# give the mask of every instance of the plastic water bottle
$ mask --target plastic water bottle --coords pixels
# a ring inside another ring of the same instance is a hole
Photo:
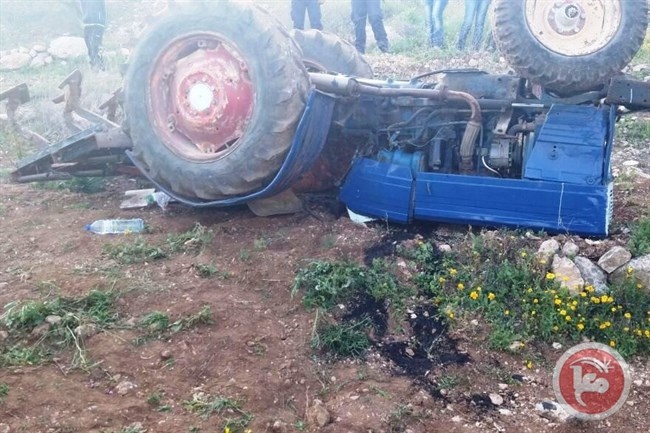
[[[135,219],[123,219],[101,220],[94,221],[94,222],[85,226],[85,229],[96,234],[114,234],[137,233],[144,231],[144,221],[139,218]]]

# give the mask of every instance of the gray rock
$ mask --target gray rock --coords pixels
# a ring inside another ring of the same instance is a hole
[[[610,281],[614,283],[620,283],[629,277],[635,279],[638,284],[641,284],[646,291],[650,291],[650,254],[649,254],[633,259],[625,266],[618,268],[615,272],[610,275]],[[628,273],[628,267],[632,271]]]
[[[582,290],[584,286],[584,280],[578,268],[573,261],[568,258],[555,255],[553,261],[551,268],[553,273],[556,275],[556,280],[559,281],[562,287],[567,289],[573,296],[578,295]]]
[[[489,396],[490,401],[496,406],[499,406],[503,404],[504,402],[504,400],[502,396],[496,393],[490,393]]]
[[[513,414],[511,410],[501,408],[498,410],[501,415],[507,416],[511,416]]]
[[[47,51],[47,47],[41,44],[36,44],[32,47],[32,51],[33,50],[40,53],[41,52],[45,52]]]
[[[25,47],[21,47],[23,46],[19,47],[17,52],[27,54],[29,54],[30,50]]]
[[[562,248],[562,253],[565,257],[574,258],[579,252],[579,247],[572,241],[567,241]]]
[[[276,433],[285,433],[288,431],[288,427],[287,423],[284,422],[279,420],[276,420],[271,426],[271,432]]]
[[[137,385],[132,382],[128,381],[125,380],[117,384],[115,388],[115,392],[119,395],[125,395],[129,393],[133,389],[137,388]]]
[[[548,259],[554,255],[560,250],[560,246],[557,240],[553,239],[550,239],[543,241],[538,250],[538,255]]]
[[[70,36],[62,36],[51,41],[48,51],[52,56],[62,59],[68,59],[81,57],[86,55],[87,49],[83,38]]]
[[[602,255],[598,261],[598,265],[608,274],[614,272],[618,268],[622,266],[628,262],[631,258],[631,253],[627,250],[620,246],[615,246]]]
[[[34,328],[31,332],[31,336],[38,338],[43,337],[49,331],[50,327],[50,325],[46,323],[44,323]]]
[[[580,271],[586,285],[591,285],[594,289],[596,293],[601,294],[606,293],[610,290],[607,285],[607,277],[603,270],[586,257],[578,256],[574,260],[574,262]]]
[[[17,70],[29,65],[32,59],[28,53],[13,53],[8,55],[1,57],[0,60],[0,71],[8,71]]]
[[[451,246],[447,244],[439,244],[438,246],[438,250],[443,253],[450,253],[452,250]]]
[[[545,401],[536,404],[535,408],[538,415],[549,420],[557,422],[562,422],[566,421],[569,417],[569,415],[558,403],[550,401]]]
[[[311,407],[310,407],[308,416],[310,421],[320,427],[324,427],[331,422],[331,416],[329,412],[321,400],[315,399]]]
[[[44,53],[40,52],[42,53],[37,53],[35,57],[31,61],[29,66],[32,68],[39,68],[43,67],[47,64],[46,60],[49,56],[50,60],[52,58],[46,53]]]
[[[60,316],[56,315],[50,315],[45,318],[45,322],[50,325],[53,326],[57,325],[61,322],[62,318]]]
[[[30,57],[35,58],[38,53],[33,49],[29,51],[29,53]]]

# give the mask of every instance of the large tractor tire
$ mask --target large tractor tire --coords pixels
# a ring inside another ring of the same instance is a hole
[[[345,41],[336,35],[318,30],[292,30],[291,35],[303,52],[303,62],[308,71],[313,72],[333,72],[345,75],[366,78],[373,78],[373,71],[371,67],[353,45]]]
[[[134,156],[143,164],[151,177],[176,193],[191,198],[211,200],[243,195],[262,188],[277,172],[291,144],[296,125],[303,111],[309,85],[308,75],[302,63],[300,49],[277,21],[262,9],[224,1],[218,3],[201,1],[178,4],[169,16],[163,18],[142,37],[135,50],[125,79],[125,107],[128,131],[132,139]]]
[[[639,49],[645,37],[648,23],[648,0],[545,0],[496,0],[494,8],[494,20],[493,31],[497,45],[512,67],[521,75],[559,95],[566,96],[594,89],[607,83],[608,79],[617,74],[628,64]]]

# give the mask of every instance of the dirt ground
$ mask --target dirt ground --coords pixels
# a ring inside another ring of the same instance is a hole
[[[246,208],[198,210],[172,204],[166,212],[154,206],[133,211],[119,211],[124,191],[141,187],[135,178],[121,177],[108,180],[106,191],[90,194],[12,183],[6,174],[15,160],[7,149],[11,144],[3,141],[0,158],[0,306],[21,301],[83,296],[93,289],[115,292],[117,319],[103,331],[82,340],[89,361],[86,367],[71,369],[76,351],[69,347],[56,352],[52,360],[39,364],[0,368],[0,382],[9,389],[0,401],[0,433],[139,433],[222,432],[226,422],[245,413],[253,416],[247,428],[254,432],[394,433],[473,432],[643,432],[650,423],[650,364],[647,358],[630,359],[634,383],[628,401],[616,415],[596,423],[560,422],[537,415],[535,405],[545,400],[555,400],[551,382],[554,363],[566,348],[535,347],[537,357],[531,369],[520,355],[487,350],[486,330],[470,321],[447,333],[446,352],[427,365],[404,368],[401,346],[376,346],[361,360],[329,361],[313,350],[310,344],[315,317],[291,291],[296,271],[314,260],[349,260],[363,264],[376,254],[391,254],[396,244],[418,238],[452,244],[467,233],[467,227],[429,224],[412,227],[377,225],[361,228],[342,214],[334,194],[304,195],[306,211],[293,215],[259,219]],[[137,264],[121,264],[107,254],[106,245],[125,245],[141,238],[149,245],[165,245],[169,234],[187,232],[198,223],[214,235],[204,248],[174,253],[165,258]],[[650,180],[626,183],[616,194],[615,227],[623,227],[650,206]],[[208,307],[213,321],[146,339],[138,321],[153,311],[164,312],[174,322]],[[84,231],[84,225],[98,219],[142,217],[150,228],[147,234],[105,237]],[[224,396],[241,403],[241,410],[225,409],[204,417],[187,408],[200,396]],[[434,69],[438,64],[414,64],[406,60],[388,61],[386,56],[369,56],[379,75]],[[450,390],[430,387],[446,377],[460,378]],[[599,250],[625,239],[625,232],[619,230],[613,238],[600,244]],[[322,428],[313,416],[318,407],[331,418]],[[201,276],[199,269],[207,264],[218,271],[208,279]],[[648,156],[635,155],[641,170],[649,172]],[[403,326],[411,333],[423,324],[404,320]],[[504,401],[495,405],[488,395],[497,393]],[[483,59],[499,70],[499,58]],[[30,345],[39,340],[34,334],[22,342]],[[0,334],[0,347],[10,340]],[[453,60],[460,64],[470,59]]]

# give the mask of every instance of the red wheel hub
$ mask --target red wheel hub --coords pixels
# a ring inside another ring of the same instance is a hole
[[[171,43],[157,59],[151,76],[149,90],[150,97],[149,112],[155,127],[164,144],[177,154],[188,159],[207,161],[221,158],[236,148],[252,114],[254,105],[254,91],[247,64],[234,44],[219,35],[202,33],[182,37]]]

